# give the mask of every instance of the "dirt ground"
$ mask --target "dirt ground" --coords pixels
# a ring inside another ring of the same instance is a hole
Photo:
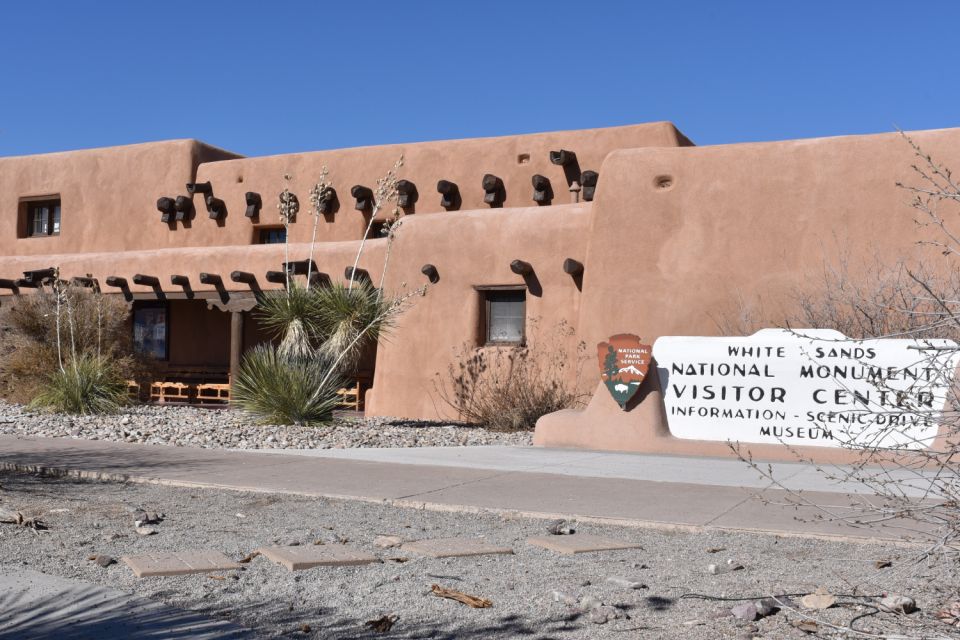
[[[534,638],[538,639],[667,638],[671,639],[857,637],[960,637],[960,631],[935,619],[935,611],[960,598],[957,562],[940,559],[915,562],[916,549],[888,544],[863,544],[713,531],[694,533],[573,523],[574,535],[590,533],[641,543],[640,549],[565,556],[526,544],[527,537],[546,534],[548,522],[488,515],[427,512],[359,502],[139,484],[101,483],[0,472],[0,507],[40,517],[49,529],[41,532],[12,524],[0,524],[0,573],[13,573],[22,567],[117,588],[177,607],[231,620],[266,638]],[[100,553],[114,557],[147,552],[214,549],[238,560],[263,544],[346,544],[376,554],[383,562],[360,567],[319,568],[293,573],[259,556],[239,570],[219,574],[137,579],[121,561],[104,568],[87,558]],[[477,537],[513,548],[514,555],[435,560],[372,544],[377,535],[396,535],[408,540],[454,536]],[[731,616],[731,608],[753,599],[792,593],[777,612],[750,623]],[[899,592],[915,599],[920,611],[907,616],[877,611],[877,596]],[[491,600],[490,608],[473,608],[430,593],[433,584]],[[133,524],[137,507],[165,514],[154,535],[138,535]],[[821,611],[802,610],[799,598],[819,588],[836,595],[836,605]],[[364,623],[387,616],[398,616],[390,631],[376,631]],[[744,568],[714,575],[707,566],[730,561]],[[611,582],[608,578],[626,579],[635,585]]]

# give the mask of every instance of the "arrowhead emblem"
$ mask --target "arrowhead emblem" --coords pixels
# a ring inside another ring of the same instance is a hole
[[[653,347],[642,343],[638,336],[631,334],[617,334],[598,344],[598,357],[601,379],[613,397],[624,411],[628,402],[638,391],[649,370]]]

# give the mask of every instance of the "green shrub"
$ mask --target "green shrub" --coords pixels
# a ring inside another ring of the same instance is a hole
[[[233,383],[232,402],[241,409],[256,416],[265,424],[282,424],[311,425],[330,421],[339,400],[336,392],[342,385],[342,378],[330,373],[333,363],[325,357],[292,357],[283,355],[278,348],[268,344],[260,344],[246,353],[237,376]]]
[[[89,354],[81,354],[61,370],[58,366],[48,378],[30,404],[31,408],[76,414],[102,414],[115,412],[127,403],[127,386],[124,378],[110,359]]]

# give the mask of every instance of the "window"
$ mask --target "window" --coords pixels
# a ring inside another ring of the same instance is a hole
[[[490,288],[480,290],[482,297],[482,337],[486,345],[509,344],[520,344],[524,342],[525,336],[525,304],[526,290],[514,288]]]
[[[26,210],[26,237],[34,237],[52,236],[60,234],[61,210],[61,204],[59,199],[55,200],[29,201],[24,203]]]
[[[135,303],[133,314],[134,347],[137,353],[159,360],[167,360],[169,355],[169,335],[168,308],[165,303]]]
[[[259,229],[258,238],[258,244],[283,244],[286,240],[286,229],[283,227],[274,227],[270,228],[263,228]]]

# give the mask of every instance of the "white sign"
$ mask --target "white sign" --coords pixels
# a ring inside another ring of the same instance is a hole
[[[654,343],[653,354],[661,384],[670,432],[678,438],[833,447],[850,446],[890,447],[918,449],[930,446],[938,431],[937,420],[946,400],[957,358],[956,343],[946,340],[911,340],[889,339],[854,341],[835,331],[766,329],[747,337],[661,337]]]

